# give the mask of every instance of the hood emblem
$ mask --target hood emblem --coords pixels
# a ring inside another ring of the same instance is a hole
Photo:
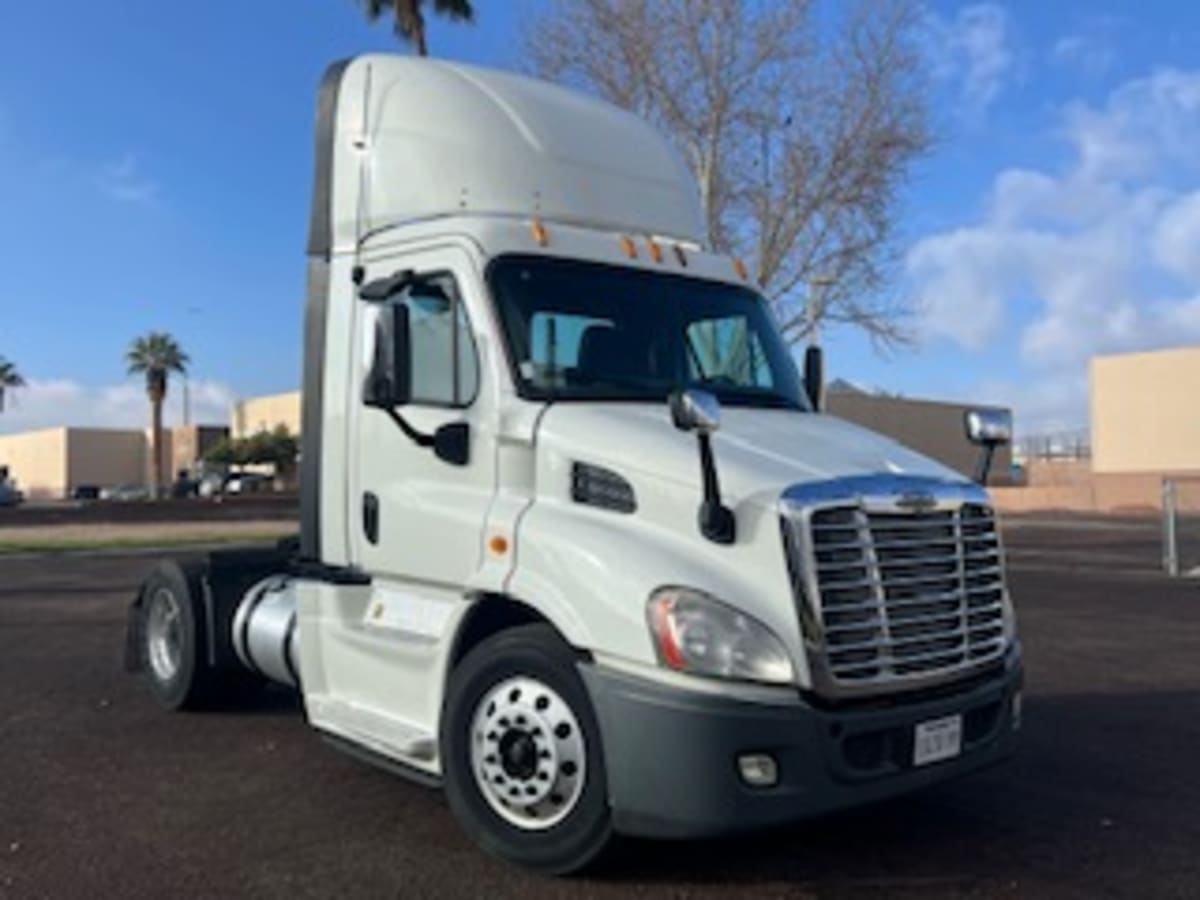
[[[902,510],[912,512],[926,512],[934,508],[937,504],[936,499],[932,493],[917,491],[903,493],[895,499],[895,505]]]

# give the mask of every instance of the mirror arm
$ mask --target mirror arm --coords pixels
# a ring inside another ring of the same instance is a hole
[[[982,450],[976,470],[974,480],[979,484],[983,486],[987,485],[994,456],[996,447],[996,442],[988,442],[983,445]]]
[[[426,434],[417,430],[394,408],[389,407],[384,410],[388,416],[413,443],[423,448],[432,449],[435,455],[444,462],[457,466],[469,465],[470,457],[469,425],[464,422],[449,423],[441,426],[432,434]]]
[[[414,444],[421,447],[432,447],[434,443],[433,435],[422,433],[416,429],[399,414],[395,408],[387,407],[385,411],[389,417]]]
[[[716,466],[711,444],[711,435],[705,432],[697,432],[700,456],[704,494],[698,517],[699,527],[703,535],[712,542],[723,544],[733,544],[736,537],[736,520],[732,512],[722,503]]]

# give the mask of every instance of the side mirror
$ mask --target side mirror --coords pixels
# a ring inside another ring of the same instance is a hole
[[[982,446],[1008,444],[1012,439],[1012,416],[1008,411],[992,409],[977,409],[969,411],[965,414],[965,428],[968,439],[973,443]]]
[[[696,389],[689,389],[673,392],[669,398],[669,405],[673,423],[679,430],[696,432],[700,434],[710,434],[718,429],[720,424],[720,406],[715,396],[708,392]]]
[[[370,407],[389,410],[407,405],[411,399],[411,360],[409,310],[405,304],[394,304],[380,309],[375,331],[375,341],[372,362],[363,387],[363,403]]]
[[[824,392],[824,377],[823,354],[821,347],[814,345],[809,345],[806,349],[804,359],[804,387],[812,409],[817,412],[822,412]]]

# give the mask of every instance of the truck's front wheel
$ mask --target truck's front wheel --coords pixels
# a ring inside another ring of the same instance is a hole
[[[473,649],[451,676],[441,736],[447,797],[458,820],[484,848],[506,860],[561,875],[581,869],[598,856],[611,837],[604,763],[596,720],[570,648],[546,625],[528,625],[498,634]]]

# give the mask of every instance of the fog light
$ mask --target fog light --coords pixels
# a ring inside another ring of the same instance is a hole
[[[754,787],[769,787],[775,785],[778,780],[778,767],[774,758],[768,754],[743,754],[738,757],[738,767],[742,780],[748,785]]]
[[[1022,693],[1018,691],[1014,693],[1012,700],[1011,713],[1012,729],[1015,731],[1021,729],[1022,719]]]

